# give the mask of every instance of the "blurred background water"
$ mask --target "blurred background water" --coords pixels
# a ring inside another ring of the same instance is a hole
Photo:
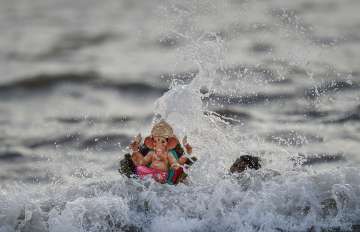
[[[359,173],[360,107],[360,55],[360,2],[355,0],[300,0],[296,1],[274,0],[222,1],[200,0],[169,1],[93,0],[56,0],[50,1],[0,0],[0,7],[0,171],[0,231],[255,231],[356,231],[360,222],[360,177]],[[155,114],[159,114],[172,124],[179,137],[187,135],[199,160],[189,172],[190,184],[175,186],[160,185],[151,181],[130,180],[117,173],[118,162],[126,151],[131,138],[138,133],[148,134]],[[242,176],[228,176],[228,170],[235,158],[245,154],[261,156],[263,170],[248,171]]]

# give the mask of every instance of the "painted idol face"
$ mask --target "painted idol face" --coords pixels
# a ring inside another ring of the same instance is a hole
[[[157,136],[154,137],[155,146],[155,150],[165,151],[167,146],[167,139],[163,137]]]

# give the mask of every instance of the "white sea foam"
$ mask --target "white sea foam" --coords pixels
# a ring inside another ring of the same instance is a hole
[[[150,179],[143,181],[127,178],[116,174],[115,168],[111,166],[111,171],[105,171],[114,162],[109,159],[116,159],[115,155],[87,151],[62,153],[58,150],[45,166],[57,174],[49,177],[49,181],[37,184],[16,184],[3,186],[0,190],[0,232],[19,231],[157,231],[308,231],[312,228],[318,231],[322,228],[348,230],[354,225],[360,223],[360,176],[357,165],[346,162],[321,168],[300,165],[303,161],[300,155],[305,149],[300,147],[280,146],[267,143],[261,138],[261,134],[276,129],[294,129],[294,124],[285,125],[277,120],[277,115],[269,113],[272,109],[265,106],[263,110],[253,111],[258,120],[256,125],[230,125],[214,114],[208,113],[212,110],[201,100],[214,92],[227,92],[219,73],[223,68],[226,55],[226,42],[210,31],[196,30],[193,20],[204,11],[211,14],[219,15],[221,3],[209,4],[213,1],[172,1],[162,9],[168,10],[168,6],[178,14],[168,13],[164,20],[170,24],[171,32],[184,39],[186,44],[179,52],[185,60],[198,68],[199,72],[192,82],[186,85],[173,84],[171,89],[155,102],[154,113],[160,115],[170,123],[179,137],[187,136],[194,149],[194,153],[199,159],[188,172],[188,183],[175,186],[161,185]],[[233,161],[242,154],[258,154],[263,161],[261,170],[249,170],[239,175],[229,175],[228,170]],[[118,106],[116,95],[109,104],[107,113],[114,113]],[[244,59],[244,55],[237,55],[233,60]],[[111,129],[104,126],[97,130],[105,131]],[[32,164],[25,167],[31,170]],[[240,78],[236,83],[245,81]],[[266,81],[262,86],[269,86]],[[301,130],[307,126],[299,126]]]

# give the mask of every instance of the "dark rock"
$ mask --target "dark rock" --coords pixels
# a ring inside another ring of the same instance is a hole
[[[230,168],[230,172],[233,173],[240,173],[244,171],[249,168],[257,170],[261,168],[260,159],[259,157],[248,155],[244,155],[242,156],[241,156],[237,159],[236,160]]]
[[[128,154],[125,154],[123,159],[119,161],[119,170],[118,168],[119,173],[124,175],[130,178],[130,177],[136,173],[135,171],[136,167],[133,162],[131,158],[131,155],[127,153]]]

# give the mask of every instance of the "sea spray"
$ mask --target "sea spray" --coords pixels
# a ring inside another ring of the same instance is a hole
[[[200,36],[200,31],[192,31],[185,33],[172,31],[187,41],[188,45],[181,51],[185,58],[194,62],[200,73],[187,85],[175,85],[157,101],[155,111],[172,124],[179,135],[190,134],[191,141],[197,149],[193,149],[200,158],[198,163],[190,174],[193,182],[202,187],[193,187],[196,192],[204,197],[196,203],[201,209],[203,201],[209,196],[203,196],[205,189],[211,189],[213,202],[210,214],[199,213],[201,220],[189,219],[194,231],[204,229],[211,231],[223,230],[225,225],[229,230],[264,231],[276,230],[293,231],[302,231],[314,228],[335,228],[348,229],[359,213],[359,208],[354,203],[352,207],[348,206],[344,212],[340,210],[344,204],[339,202],[343,195],[345,203],[357,199],[353,193],[359,191],[359,188],[353,189],[354,185],[346,186],[334,184],[341,182],[335,175],[350,174],[352,170],[346,168],[335,171],[315,172],[311,169],[305,169],[300,166],[296,167],[290,158],[297,155],[288,150],[267,145],[258,140],[244,139],[254,146],[255,150],[261,148],[267,151],[261,155],[266,160],[273,160],[270,165],[265,165],[265,169],[258,172],[250,172],[242,176],[238,184],[242,185],[243,191],[231,193],[227,192],[227,187],[233,191],[239,187],[234,186],[232,182],[222,179],[226,172],[224,164],[227,156],[233,157],[236,152],[241,150],[241,141],[234,141],[235,137],[240,138],[241,131],[233,131],[227,127],[218,126],[223,123],[220,118],[206,116],[204,112],[209,110],[202,100],[205,93],[209,94],[216,91],[219,71],[223,70],[224,42],[215,35],[213,40],[209,41]],[[162,217],[160,221],[156,219],[153,224],[153,229],[160,230],[162,225],[168,225],[167,221],[172,217]],[[280,175],[275,174],[266,168],[272,168],[281,171]],[[224,198],[229,199],[234,199],[230,207]],[[318,178],[324,178],[320,180],[326,183],[319,187]],[[185,227],[179,228],[175,226],[178,231],[185,231]],[[177,221],[170,224],[177,225]],[[187,26],[192,29],[192,24]],[[221,218],[218,222],[215,218]],[[207,223],[213,225],[208,227]],[[228,135],[234,133],[232,137]]]
[[[154,113],[167,121],[173,126],[175,131],[178,136],[189,136],[190,142],[194,148],[194,154],[201,160],[194,168],[195,172],[191,174],[193,182],[199,181],[204,183],[206,181],[212,182],[226,173],[227,165],[222,157],[227,156],[231,151],[231,147],[235,147],[236,143],[225,132],[222,126],[226,125],[221,119],[211,114],[206,114],[209,110],[203,99],[213,92],[218,80],[218,72],[224,70],[224,54],[225,48],[224,41],[214,32],[197,30],[192,19],[188,17],[185,19],[184,14],[194,16],[194,18],[205,10],[206,3],[202,8],[203,1],[192,2],[193,1],[176,4],[170,0],[167,10],[178,13],[167,21],[176,23],[170,29],[172,33],[185,41],[186,45],[180,49],[178,49],[178,53],[182,55],[182,59],[192,63],[198,68],[198,73],[190,83],[185,85],[177,84],[173,84],[171,89],[156,101]],[[183,28],[191,28],[178,31],[179,25]],[[166,12],[169,18],[170,13]],[[212,170],[210,173],[206,170]],[[214,7],[210,10],[214,11]]]
[[[143,181],[120,176],[116,171],[119,154],[86,149],[81,152],[64,145],[68,150],[59,149],[51,153],[51,145],[43,149],[34,149],[34,153],[49,154],[50,160],[37,170],[37,166],[44,163],[37,161],[32,162],[25,158],[14,164],[6,161],[3,167],[18,166],[15,172],[0,177],[6,179],[13,174],[25,180],[25,184],[0,188],[0,231],[173,231],[349,231],[353,225],[359,224],[360,180],[357,163],[353,163],[347,153],[357,154],[356,138],[356,117],[346,125],[332,126],[332,111],[326,103],[324,112],[302,111],[303,93],[308,83],[299,79],[303,70],[296,65],[287,67],[288,56],[279,61],[285,67],[284,76],[279,80],[271,74],[279,71],[276,65],[269,67],[264,53],[254,58],[255,62],[243,62],[243,57],[251,57],[244,48],[241,53],[234,46],[232,55],[241,58],[237,63],[241,74],[233,73],[232,77],[221,76],[221,72],[229,74],[224,59],[230,57],[224,52],[234,34],[214,19],[230,18],[227,13],[239,14],[236,1],[224,12],[221,7],[223,1],[171,1],[173,9],[168,18],[162,18],[166,23],[178,22],[177,27],[171,30],[179,44],[178,54],[198,69],[199,73],[189,85],[172,85],[172,89],[158,100],[154,111],[172,124],[178,136],[188,135],[188,140],[194,147],[194,155],[200,159],[189,171],[188,183],[175,186],[161,185],[149,179]],[[103,104],[110,107],[112,113],[123,113],[125,106],[119,107],[119,94],[115,91],[93,93],[97,83],[84,84],[84,89],[53,86],[56,101],[30,100],[26,101],[33,110],[36,102],[55,116],[65,88],[66,101],[73,103],[66,109],[69,113],[77,107],[93,109],[99,113]],[[271,17],[262,23],[264,12],[257,9],[275,7],[271,1],[262,1],[254,7],[247,9],[257,24],[256,29],[244,18],[230,25],[241,34],[246,46],[251,45],[255,34],[277,34]],[[225,99],[233,98],[228,111],[249,116],[240,124],[230,124],[217,117],[204,99],[221,90]],[[94,138],[91,133],[101,133],[123,129],[117,119],[108,124],[101,122],[88,125],[86,121],[67,120],[66,131],[79,130],[82,136]],[[307,145],[326,154],[339,147],[345,151],[343,160],[323,166],[305,165]],[[238,175],[228,175],[228,169],[233,161],[242,154],[261,155],[263,168],[256,171],[250,170]],[[330,102],[342,97],[347,101],[337,103],[343,108],[355,94],[352,87],[339,89],[338,95],[331,95]],[[55,182],[51,176],[30,183],[27,176],[43,174],[43,169],[53,169],[52,173],[60,177]],[[205,14],[213,15],[206,29],[199,29],[199,16]],[[29,112],[17,109],[15,103],[11,101],[9,112],[22,119]],[[268,42],[274,46],[274,52],[284,47],[283,43],[271,37]],[[228,86],[241,88],[240,97],[230,95]],[[132,132],[143,125],[134,121],[124,127]],[[45,137],[44,131],[26,124],[25,128],[35,129],[31,134]],[[287,89],[292,94],[277,98],[272,95]],[[59,129],[65,126],[52,120],[48,127]],[[306,11],[311,16],[319,16],[306,10],[310,5],[305,3],[299,12]],[[93,50],[103,57],[105,45]],[[246,94],[250,94],[250,101],[235,101]],[[121,54],[111,46],[105,53],[115,50],[115,58]],[[89,174],[83,175],[78,170],[83,166]],[[309,136],[300,130],[311,132],[317,136]],[[16,135],[6,138],[16,143]],[[299,44],[300,51],[306,51],[305,45]],[[134,96],[147,97],[138,92],[133,92]],[[80,53],[91,52],[85,47]],[[138,71],[141,65],[137,63],[134,67]],[[100,58],[95,54],[90,53],[91,57]],[[218,31],[210,26],[219,26]],[[327,124],[322,123],[324,118],[328,120]],[[149,50],[141,48],[147,55]],[[10,54],[11,59],[18,57]],[[22,110],[26,106],[19,104]],[[291,46],[298,41],[291,41]],[[269,95],[265,90],[272,90]],[[143,107],[143,101],[138,106]],[[129,44],[124,42],[127,49]]]

